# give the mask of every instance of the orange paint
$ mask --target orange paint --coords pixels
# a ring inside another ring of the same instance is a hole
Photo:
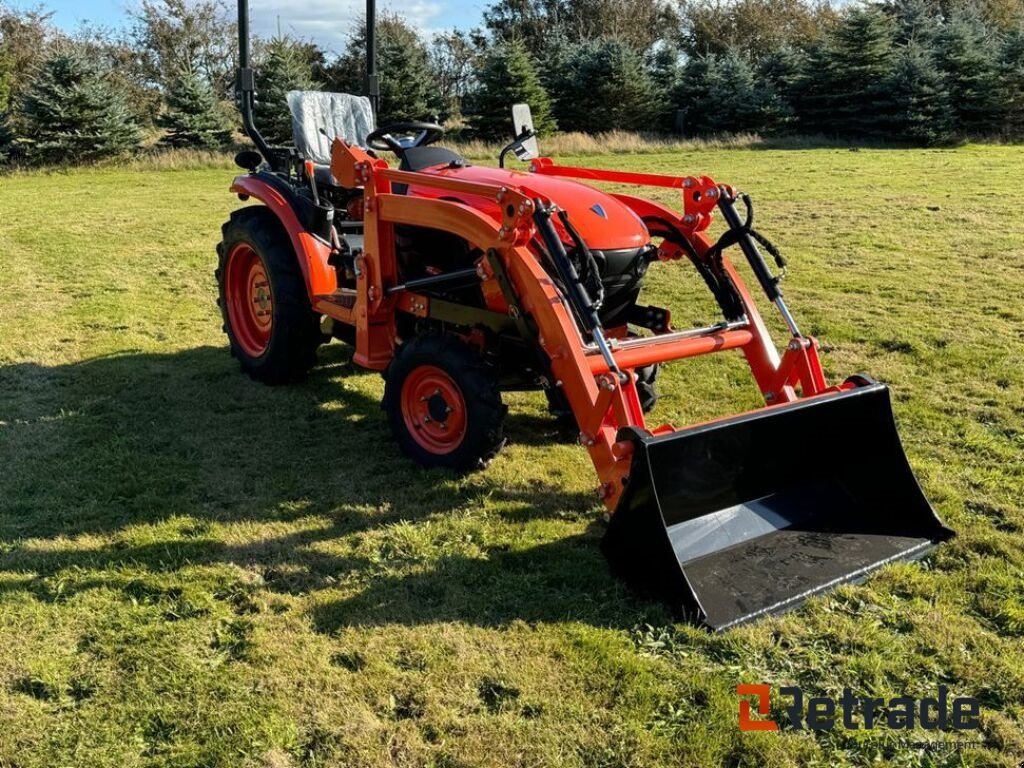
[[[357,289],[340,298],[334,272],[327,263],[330,247],[303,229],[285,200],[269,185],[251,176],[236,180],[233,191],[259,199],[275,211],[292,239],[316,310],[356,327],[355,363],[374,370],[386,369],[397,345],[396,312],[427,316],[429,299],[409,292],[388,293],[399,281],[394,234],[395,225],[426,227],[452,233],[485,253],[493,251],[502,264],[521,312],[530,318],[549,363],[551,383],[565,395],[581,427],[580,442],[587,448],[600,479],[600,496],[609,510],[614,510],[631,467],[632,445],[617,440],[620,430],[629,426],[655,435],[671,432],[671,427],[648,428],[636,393],[634,368],[732,349],[742,350],[760,389],[772,405],[804,396],[825,396],[837,390],[827,388],[813,339],[794,346],[780,358],[748,290],[733,266],[723,258],[723,268],[734,283],[748,320],[746,326],[685,338],[624,339],[614,356],[624,378],[611,374],[605,361],[591,349],[561,293],[535,252],[534,200],[553,201],[566,209],[592,249],[641,248],[652,240],[642,218],[652,216],[665,219],[686,235],[699,255],[706,253],[712,242],[705,236],[720,195],[733,193],[707,176],[668,176],[561,167],[549,159],[534,160],[529,173],[498,169],[441,165],[418,172],[397,171],[360,148],[335,141],[331,171],[344,187],[363,189],[362,201],[350,204],[349,211],[358,210],[365,226],[364,252],[357,260]],[[452,450],[451,439],[429,417],[427,390],[441,391],[443,401],[457,412],[458,394],[436,376],[424,385],[410,384],[408,411],[420,424],[411,426],[430,450]],[[626,194],[609,195],[568,178],[679,189],[680,211]],[[487,308],[505,313],[510,308],[486,258],[477,261]],[[679,258],[678,249],[664,248],[665,259]],[[405,185],[408,194],[394,194],[394,185]]]

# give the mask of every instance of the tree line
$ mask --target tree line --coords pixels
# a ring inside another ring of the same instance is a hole
[[[749,132],[764,135],[801,134],[931,145],[963,139],[1018,139],[1024,136],[1024,0],[886,0],[840,6],[821,0],[496,0],[485,10],[481,28],[445,32],[426,39],[396,12],[384,13],[377,28],[382,94],[380,123],[436,116],[461,136],[500,141],[510,132],[509,104],[530,102],[539,130],[673,132],[700,135]],[[238,117],[232,100],[237,40],[233,10],[222,0],[143,0],[127,29],[83,28],[71,34],[57,29],[44,9],[17,10],[0,2],[0,160],[22,163],[75,163],[128,154],[150,145],[218,150],[237,142]],[[334,54],[311,42],[284,35],[254,42],[259,78],[258,122],[272,142],[288,142],[292,129],[283,96],[291,89],[322,89],[354,93],[363,92],[366,41],[363,20],[355,21],[343,50]]]

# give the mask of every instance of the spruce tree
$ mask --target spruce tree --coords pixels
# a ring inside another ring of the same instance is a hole
[[[313,90],[317,88],[312,76],[312,68],[308,58],[295,42],[287,38],[279,37],[271,40],[262,55],[263,60],[257,71],[257,102],[255,110],[256,123],[266,139],[272,144],[281,145],[291,144],[293,135],[291,114],[287,102],[287,92],[294,90]]]
[[[563,85],[569,80],[569,60],[575,44],[563,25],[552,25],[544,36],[539,47],[532,47],[528,39],[517,38],[534,57],[535,62],[543,63],[537,68],[540,81],[550,97],[554,114],[558,114],[558,101]]]
[[[566,79],[559,88],[556,116],[560,129],[592,132],[615,130],[649,130],[655,97],[654,86],[639,54],[620,41],[613,39],[602,39],[582,43],[574,48],[566,63]]]
[[[806,55],[802,50],[788,45],[784,45],[769,52],[757,62],[758,75],[767,83],[782,97],[788,101],[804,66]]]
[[[773,84],[761,75],[748,55],[735,48],[729,48],[723,55],[712,54],[689,61],[680,87],[675,94],[686,113],[686,130],[691,133],[742,133],[747,132],[770,133],[778,131],[791,116],[791,110],[779,96]]]
[[[415,29],[403,22],[398,21],[391,24],[386,34],[381,34],[378,39],[380,64],[382,73],[388,73],[386,77],[382,77],[382,102],[381,123],[393,121],[432,119],[441,109],[440,94],[430,68],[428,51],[425,44]]]
[[[790,85],[789,99],[794,111],[797,129],[805,135],[837,133],[833,112],[833,105],[834,74],[832,69],[831,50],[826,40],[817,40],[807,46],[798,65],[798,70]]]
[[[891,18],[875,8],[858,8],[848,12],[834,30],[829,41],[827,67],[827,101],[830,125],[828,132],[857,137],[888,137],[893,129],[896,106],[889,95],[887,86],[891,78],[895,55],[893,43],[894,30]]]
[[[954,11],[937,39],[937,63],[944,74],[951,101],[956,131],[964,136],[985,136],[993,134],[999,117],[998,54],[992,36],[975,9],[965,7]]]
[[[904,44],[912,40],[923,46],[928,47],[933,45],[941,29],[940,6],[933,0],[896,0],[887,6],[887,10],[892,16],[896,23],[896,43]]]
[[[673,93],[672,101],[676,108],[683,111],[683,129],[686,134],[697,135],[708,130],[709,117],[707,110],[710,103],[708,96],[708,84],[709,58],[713,62],[713,58],[706,56],[689,58],[682,70],[681,76]]]
[[[647,64],[653,87],[654,98],[653,123],[659,130],[670,131],[676,130],[676,116],[677,108],[673,101],[673,97],[678,87],[681,74],[681,68],[677,51],[671,46],[659,46],[650,54]]]
[[[1004,133],[1018,139],[1024,137],[1024,19],[1004,38],[1001,51],[999,72],[1000,76],[1000,93],[1003,115]]]
[[[707,77],[707,128],[715,133],[772,132],[778,129],[787,112],[781,100],[770,85],[759,78],[749,56],[734,48],[730,48],[723,55],[709,57]]]
[[[511,106],[516,103],[530,104],[536,130],[541,135],[551,133],[556,128],[551,112],[550,98],[541,84],[535,67],[523,44],[517,41],[494,43],[485,56],[478,74],[478,87],[470,101],[470,123],[475,134],[481,138],[492,141],[508,140],[513,130],[510,114]]]
[[[890,85],[890,94],[893,101],[898,107],[895,129],[898,136],[912,143],[930,145],[945,143],[951,139],[953,130],[949,97],[942,74],[935,65],[930,50],[914,40],[910,40],[898,53]]]
[[[377,121],[379,125],[401,121],[430,119],[444,108],[440,90],[431,71],[428,49],[416,30],[395,14],[383,14],[378,23],[377,32],[378,59],[380,78],[381,103]],[[355,94],[365,93],[366,65],[366,48],[365,23],[358,22],[345,53],[328,69],[328,83],[330,89]]]
[[[231,141],[231,131],[226,123],[225,116],[213,90],[207,81],[193,71],[181,71],[171,80],[166,97],[166,111],[158,117],[157,124],[168,132],[161,139],[162,144],[177,148],[183,147],[208,150],[224,149]]]
[[[56,54],[44,61],[21,101],[21,117],[19,129],[25,132],[21,138],[30,160],[42,163],[79,163],[126,155],[138,146],[140,139],[139,128],[127,105],[125,96],[114,85],[109,73],[77,51],[68,51]]]

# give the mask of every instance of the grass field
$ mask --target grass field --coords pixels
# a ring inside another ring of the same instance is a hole
[[[753,194],[760,225],[792,260],[787,296],[806,328],[821,338],[831,377],[866,371],[891,384],[905,446],[926,493],[959,536],[922,564],[895,566],[791,614],[717,636],[673,622],[661,607],[634,599],[609,577],[597,545],[602,529],[591,467],[583,449],[561,442],[538,394],[510,395],[509,446],[488,470],[462,478],[414,469],[391,445],[380,410],[381,377],[352,368],[345,345],[328,346],[308,383],[269,389],[240,376],[221,333],[212,273],[220,225],[236,202],[227,192],[231,171],[127,169],[0,177],[0,767],[84,766],[564,766],[1018,765],[1024,750],[1024,147],[969,147],[955,150],[723,150],[590,159],[609,167],[707,173]],[[941,684],[982,701],[982,730],[964,735],[889,731],[739,733],[735,687],[738,681],[801,685],[809,692],[927,696]],[[756,405],[756,394],[739,357],[720,355],[667,369],[656,419],[677,424]],[[675,265],[653,280],[652,297],[675,300],[677,322],[709,320]],[[972,742],[926,751],[906,739]]]

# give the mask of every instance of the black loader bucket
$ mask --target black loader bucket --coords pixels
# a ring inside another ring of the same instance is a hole
[[[787,609],[807,598],[843,583],[859,581],[887,562],[916,559],[953,534],[936,515],[919,488],[899,441],[886,386],[873,383],[852,390],[761,410],[656,438],[632,435],[636,445],[630,479],[602,543],[614,573],[639,592],[664,600],[680,615],[719,630]]]

